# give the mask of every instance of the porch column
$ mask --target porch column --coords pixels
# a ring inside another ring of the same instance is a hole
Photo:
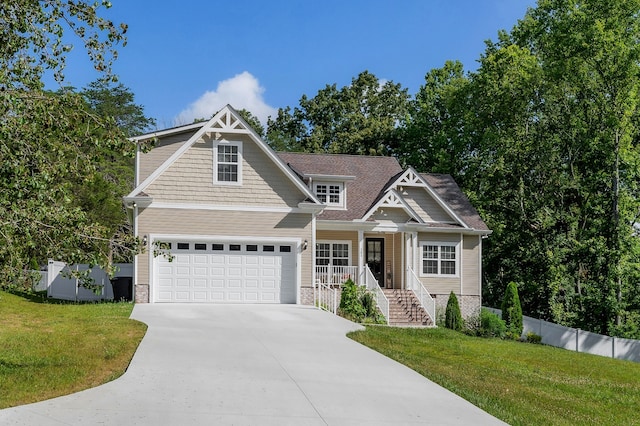
[[[400,248],[401,250],[400,257],[401,255],[401,260],[400,264],[401,266],[406,264],[406,236],[405,238],[406,233],[402,231],[401,236],[401,243],[403,238],[405,240],[403,245],[402,243]],[[401,276],[400,278],[401,280],[401,289],[405,289],[406,288],[405,281],[406,266],[402,267],[400,272]],[[395,260],[394,258],[394,262],[395,264]]]
[[[418,233],[416,232],[412,232],[412,238],[413,242],[412,251],[412,270],[417,274],[418,251]]]
[[[358,272],[359,278],[363,277],[364,271],[364,233],[362,230],[358,230]],[[360,283],[358,284],[362,284],[364,283]]]

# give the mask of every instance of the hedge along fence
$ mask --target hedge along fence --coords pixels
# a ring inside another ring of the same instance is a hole
[[[523,337],[530,333],[534,333],[542,337],[541,343],[569,350],[636,362],[640,362],[640,341],[636,340],[620,338],[602,335],[578,329],[563,326],[539,319],[523,316]],[[490,311],[501,316],[501,310],[493,308],[485,308]]]

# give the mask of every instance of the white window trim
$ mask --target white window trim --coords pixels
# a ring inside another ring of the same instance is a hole
[[[461,261],[460,242],[434,241],[419,241],[419,269],[420,277],[430,277],[453,278],[459,278],[460,276]],[[442,246],[455,247],[455,274],[444,274],[440,273],[442,259],[440,257],[440,247]],[[429,274],[424,272],[424,246],[439,246],[437,263],[438,265],[438,274]]]
[[[353,256],[352,247],[352,242],[349,240],[316,240],[315,244],[346,244],[348,247],[348,251],[347,255],[348,263],[349,264],[345,266],[352,266],[352,254]],[[333,255],[333,248],[331,245],[330,250],[330,265],[333,266],[332,262],[334,258]],[[316,261],[319,258],[316,251],[315,253],[315,257]],[[314,261],[314,266],[324,266],[322,265],[317,265]],[[316,249],[314,245],[314,252]]]
[[[327,201],[322,204],[327,204],[327,209],[331,210],[332,209],[336,210],[339,209],[346,209],[346,186],[344,182],[328,181],[314,181],[313,184],[313,191],[314,195],[319,198],[317,188],[320,185],[326,186],[328,191],[330,186],[339,186],[339,203],[333,203],[329,201],[329,194],[327,191]]]
[[[214,184],[218,185],[233,186],[242,186],[243,153],[243,146],[241,141],[234,141],[218,140],[213,142],[213,180]],[[220,145],[227,146],[238,146],[238,168],[237,173],[238,177],[237,181],[218,181],[218,148]]]

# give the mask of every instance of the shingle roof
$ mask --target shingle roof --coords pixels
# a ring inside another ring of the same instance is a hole
[[[347,192],[347,204],[348,210],[332,210],[326,209],[319,215],[319,219],[326,220],[352,220],[362,218],[391,179],[403,170],[395,158],[391,157],[332,154],[278,153],[280,158],[297,172],[306,175],[318,174],[323,175],[355,176],[355,180],[347,182],[346,186]]]
[[[395,158],[390,157],[332,154],[317,154],[281,152],[277,154],[298,176],[316,175],[355,176],[354,180],[347,182],[347,210],[333,210],[325,209],[318,217],[322,220],[350,220],[361,219],[365,214],[404,171]],[[438,174],[421,174],[422,177],[433,189],[468,226],[477,230],[489,230],[469,201],[450,175]],[[451,224],[438,224],[437,227],[457,227]]]
[[[489,230],[489,229],[465,195],[450,175],[442,174],[420,174],[423,178],[464,222],[470,227],[477,230]]]

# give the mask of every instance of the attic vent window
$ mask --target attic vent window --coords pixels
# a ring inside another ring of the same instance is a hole
[[[319,201],[330,207],[336,207],[343,208],[345,207],[344,196],[344,184],[341,182],[316,182],[314,185],[314,191]]]
[[[214,145],[214,182],[220,184],[241,184],[242,178],[242,146],[241,142],[235,142],[217,141]]]

